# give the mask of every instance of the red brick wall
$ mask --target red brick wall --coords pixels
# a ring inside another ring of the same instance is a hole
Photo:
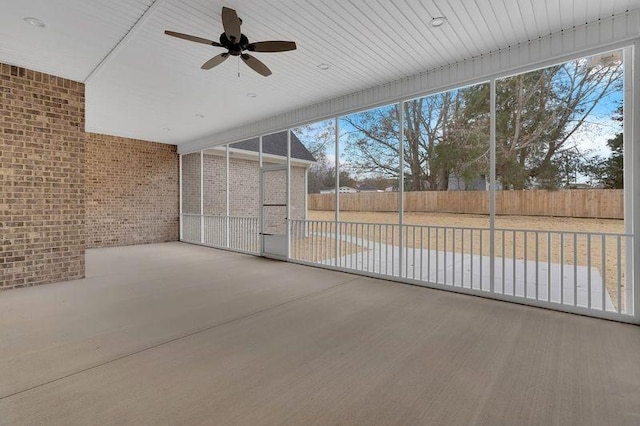
[[[87,219],[86,224],[87,240],[87,248],[117,246],[174,241],[179,240],[179,159],[175,145],[170,145],[111,136],[87,133],[87,151],[86,155],[87,167]]]
[[[20,287],[84,277],[85,223],[85,145],[84,122],[84,84],[4,64],[0,64],[0,288]]]

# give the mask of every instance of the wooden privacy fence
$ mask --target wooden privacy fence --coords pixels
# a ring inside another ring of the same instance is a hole
[[[506,215],[543,216],[620,219],[624,219],[624,198],[622,189],[578,189],[553,191],[539,190],[515,191],[496,191],[496,213]],[[430,212],[484,214],[489,214],[489,191],[422,191],[420,192],[405,192],[405,212]],[[340,211],[393,212],[398,211],[398,192],[393,192],[340,193]],[[309,194],[308,210],[335,210],[335,194]]]

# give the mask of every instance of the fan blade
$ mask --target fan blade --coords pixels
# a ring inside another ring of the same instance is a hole
[[[167,35],[179,38],[186,40],[204,44],[216,46],[223,47],[220,43],[210,40],[198,37],[177,32],[166,30],[164,33]]]
[[[235,10],[223,6],[222,11],[222,21],[225,33],[228,39],[233,42],[239,42],[241,37],[240,21]]]
[[[289,41],[264,41],[252,43],[247,46],[247,50],[257,52],[281,52],[295,50],[297,47],[295,42]]]
[[[248,54],[242,54],[241,57],[244,62],[251,68],[255,71],[264,76],[268,76],[272,74],[272,73],[267,66],[256,58]]]
[[[227,52],[221,54],[214,57],[202,65],[201,69],[208,70],[220,64],[226,60],[230,54]]]

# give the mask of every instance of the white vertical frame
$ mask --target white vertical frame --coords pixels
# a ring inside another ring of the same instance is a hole
[[[335,117],[335,125],[334,129],[335,133],[335,147],[334,145],[335,151],[335,198],[335,260],[337,266],[339,251],[339,222],[340,218],[339,193],[340,182],[339,177],[340,172],[339,168],[340,142],[340,137],[339,117]]]
[[[404,243],[404,187],[404,102],[398,102],[399,110],[399,145],[398,149],[399,159],[399,173],[398,180],[399,178],[398,204],[399,214],[398,218],[399,224],[399,276],[404,278],[404,256],[405,252]]]
[[[204,245],[204,222],[205,224],[204,215],[204,150],[201,150],[200,153],[200,242]]]
[[[262,178],[263,156],[263,137],[261,134],[259,137],[259,183],[260,187],[259,192],[259,236],[258,240],[259,242],[259,252],[262,257],[263,255],[263,230],[263,204],[264,200]]]
[[[182,178],[183,170],[183,156],[181,153],[179,156],[179,238],[182,242],[183,238],[183,187],[182,189],[183,183],[183,176]]]
[[[304,174],[304,221],[308,220],[308,177],[309,167],[305,167]]]
[[[490,291],[494,294],[495,286],[495,225],[496,203],[496,78],[490,79],[490,133],[489,137],[490,149],[490,176],[489,199],[489,215],[490,259]],[[525,278],[525,289],[526,287],[526,276]],[[482,252],[479,257],[482,259]],[[482,287],[482,277],[480,286]],[[504,288],[501,290],[504,292]]]
[[[640,150],[638,146],[640,135],[640,120],[637,116],[640,109],[640,58],[638,54],[639,41],[635,40],[632,47],[624,49],[625,92],[623,112],[624,116],[623,138],[624,142],[623,168],[625,175],[625,188],[624,192],[625,202],[625,232],[629,232],[633,235],[632,240],[632,250],[627,249],[627,274],[631,274],[627,279],[626,293],[627,313],[632,313],[634,322],[640,325],[640,274],[637,269],[640,264],[640,173],[638,169],[640,162]],[[633,306],[629,306],[632,302]]]
[[[225,198],[225,247],[230,248],[230,212],[229,175],[230,158],[229,157],[229,143],[225,147]]]
[[[286,140],[287,146],[286,179],[286,204],[287,202],[286,211],[286,229],[287,237],[286,235],[287,247],[287,259],[290,259],[290,251],[291,243],[290,238],[291,234],[290,230],[291,208],[291,186],[290,182],[291,170],[291,129],[287,129],[287,136]]]

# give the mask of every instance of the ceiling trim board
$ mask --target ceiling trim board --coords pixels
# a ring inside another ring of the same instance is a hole
[[[124,48],[139,30],[143,27],[145,22],[157,11],[166,0],[154,0],[152,4],[147,9],[125,35],[107,54],[93,69],[83,81],[86,85]]]
[[[293,127],[367,109],[479,82],[487,81],[491,78],[500,78],[524,71],[551,65],[580,56],[585,56],[609,48],[621,47],[640,37],[640,10],[636,9],[628,12],[566,30],[503,49],[498,50],[412,76],[390,82],[344,96],[274,116],[242,126],[215,133],[205,137],[178,145],[178,153],[185,154],[228,143],[232,143]]]

